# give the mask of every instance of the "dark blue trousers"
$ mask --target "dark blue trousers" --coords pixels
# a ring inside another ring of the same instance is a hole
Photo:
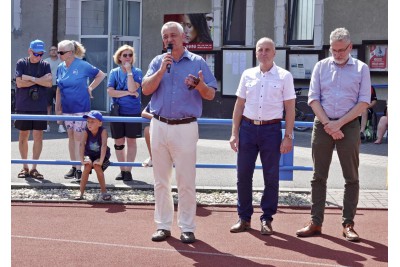
[[[252,196],[253,175],[258,154],[259,154],[263,169],[264,187],[263,195],[261,201],[261,208],[263,212],[259,220],[266,220],[273,221],[272,217],[277,211],[279,188],[279,171],[280,147],[282,136],[280,123],[265,125],[254,125],[249,122],[242,120],[239,132],[239,145],[237,161],[237,183],[238,199],[237,208],[239,217],[246,221],[250,221],[253,213]]]

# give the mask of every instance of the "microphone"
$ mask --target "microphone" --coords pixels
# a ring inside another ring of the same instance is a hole
[[[171,55],[172,53],[173,46],[170,42],[167,47],[167,54]],[[167,64],[167,72],[170,73],[171,65],[172,64]]]

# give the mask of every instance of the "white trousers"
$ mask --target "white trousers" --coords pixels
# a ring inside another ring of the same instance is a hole
[[[176,181],[178,192],[178,206],[177,219],[178,225],[182,232],[195,232],[196,198],[196,188],[195,184],[196,170],[196,157],[198,136],[198,126],[197,122],[177,125],[170,125],[153,118],[150,124],[150,139],[152,155],[154,182],[155,208],[154,219],[158,229],[171,230],[174,216],[174,205],[172,196],[171,187],[173,165],[175,165]]]

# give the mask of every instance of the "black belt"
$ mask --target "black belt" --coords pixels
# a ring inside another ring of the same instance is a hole
[[[327,118],[331,121],[335,121],[341,119],[339,118],[329,118],[329,117]]]
[[[242,116],[242,120],[243,118],[244,120],[249,122],[255,125],[264,125],[280,123],[281,121],[281,119],[265,120],[252,120],[244,116]]]
[[[154,114],[153,117],[158,120],[167,124],[172,125],[187,124],[198,120],[196,119],[198,118],[192,117],[180,119],[170,119],[162,117],[158,115]]]

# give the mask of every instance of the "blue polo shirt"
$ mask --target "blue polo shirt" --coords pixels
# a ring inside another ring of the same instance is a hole
[[[217,82],[205,61],[202,57],[186,50],[182,56],[178,61],[174,61],[171,66],[170,73],[166,72],[164,74],[158,88],[152,95],[150,107],[150,112],[171,119],[179,119],[189,117],[201,117],[202,111],[202,98],[200,94],[197,90],[188,90],[188,88],[184,81],[187,76],[191,74],[197,77],[200,70],[202,70],[204,78],[204,82],[210,87],[217,89]],[[154,58],[149,65],[149,67],[145,77],[149,77],[159,70],[163,58],[165,53]]]
[[[119,103],[120,107],[119,111],[120,115],[135,115],[141,113],[141,87],[136,91],[139,93],[139,97],[132,96],[130,95],[118,98],[113,98],[113,103]],[[127,73],[122,71],[121,67],[118,67],[111,70],[109,76],[107,87],[111,87],[117,90],[123,90],[128,91],[127,77]],[[133,80],[141,85],[142,83],[142,70],[138,68],[132,67]]]
[[[58,66],[57,71],[57,84],[60,89],[61,95],[61,101],[62,109],[63,113],[79,113],[86,112],[90,111],[90,96],[88,90],[88,78],[92,79],[98,74],[99,70],[95,67],[89,63],[79,58],[75,58],[71,64],[67,69],[65,62],[63,62]]]

